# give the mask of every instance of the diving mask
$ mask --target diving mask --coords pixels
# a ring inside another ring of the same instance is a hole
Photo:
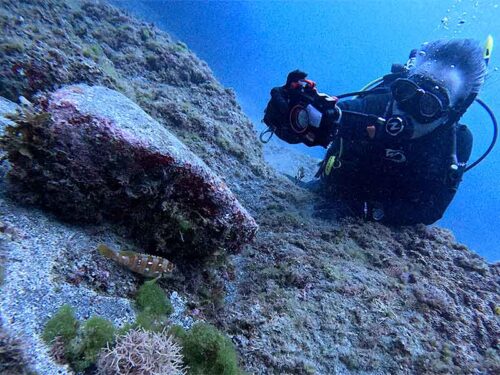
[[[416,75],[410,79],[404,78],[397,79],[392,83],[391,88],[392,95],[398,106],[398,108],[414,117],[419,123],[430,123],[440,117],[450,109],[450,96],[446,89],[425,77]]]

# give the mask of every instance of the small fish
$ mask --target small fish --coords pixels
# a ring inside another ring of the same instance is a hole
[[[112,250],[107,246],[103,244],[98,244],[98,250],[101,255],[114,261],[126,267],[132,271],[140,274],[146,277],[162,277],[164,273],[171,273],[175,267],[173,263],[162,257],[139,253],[131,251],[120,251],[116,252]]]

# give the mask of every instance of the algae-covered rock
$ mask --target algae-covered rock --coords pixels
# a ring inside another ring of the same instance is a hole
[[[12,165],[11,178],[20,189],[20,194],[32,201],[49,208],[68,219],[90,221],[109,219],[123,223],[142,244],[165,253],[179,253],[193,255],[204,255],[219,249],[235,251],[253,238],[257,228],[255,221],[239,203],[224,182],[212,172],[207,166],[173,135],[134,103],[118,92],[99,86],[75,85],[63,88],[48,96],[42,97],[36,109],[26,111],[16,119],[17,127],[12,127],[4,141]]]
[[[4,98],[0,97],[0,134],[3,134],[4,130],[5,127],[9,125],[13,125],[12,121],[5,117],[7,114],[15,112],[18,107],[18,105]]]

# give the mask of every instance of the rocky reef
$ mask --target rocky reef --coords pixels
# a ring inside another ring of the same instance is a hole
[[[38,108],[27,108],[15,118],[17,126],[8,127],[3,141],[12,167],[9,176],[12,183],[16,185],[16,194],[20,200],[29,201],[51,209],[63,218],[83,222],[98,222],[106,219],[121,223],[130,229],[131,235],[149,250],[163,253],[202,256],[221,248],[233,252],[252,239],[257,229],[255,221],[239,203],[224,183],[209,168],[172,134],[125,97],[115,91],[100,86],[74,85],[58,90],[48,97],[40,97]]]
[[[1,125],[20,128],[6,136],[8,157],[1,166],[0,195],[0,313],[3,337],[17,338],[10,356],[22,357],[26,368],[41,374],[67,373],[72,370],[55,362],[40,336],[47,321],[65,302],[72,305],[79,320],[97,314],[120,326],[135,319],[131,299],[142,279],[101,257],[96,249],[99,242],[117,248],[205,255],[202,260],[181,256],[171,277],[158,281],[175,308],[170,322],[189,328],[195,320],[211,323],[230,337],[237,350],[241,369],[254,374],[492,374],[500,372],[500,266],[489,264],[455,240],[449,231],[422,226],[396,228],[352,219],[338,221],[326,202],[297,186],[266,163],[251,123],[238,106],[234,93],[217,82],[207,65],[167,34],[100,1],[1,1],[0,81],[1,113],[12,112],[22,94],[22,116],[0,119]],[[157,171],[175,167],[201,182],[192,189],[187,181]],[[208,203],[217,211],[198,215],[190,208]],[[238,248],[251,238],[256,228],[251,216],[259,226],[255,239],[235,254],[225,251]],[[144,171],[144,153],[153,157],[155,168]],[[140,187],[147,180],[163,188],[152,192]],[[197,230],[183,236],[184,218]],[[315,161],[303,159],[304,171],[310,171]],[[82,187],[75,183],[81,179],[99,183]],[[167,165],[158,160],[158,155],[174,157]],[[26,147],[23,126],[33,135]],[[163,191],[173,185],[180,195]],[[38,151],[48,163],[39,163]],[[139,203],[133,199],[137,194],[145,199]],[[160,210],[163,201],[168,201],[165,212]]]

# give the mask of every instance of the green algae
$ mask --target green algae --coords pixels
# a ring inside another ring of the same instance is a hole
[[[219,331],[212,325],[205,323],[196,323],[187,333],[181,326],[172,326],[168,332],[171,335],[182,345],[184,361],[188,368],[188,373],[192,375],[214,374],[233,375],[244,374],[238,366],[238,359],[235,348],[230,339]]]
[[[170,315],[173,311],[173,306],[167,298],[164,292],[160,286],[156,284],[153,280],[144,283],[139,289],[137,293],[136,299],[136,303],[139,310],[148,314],[154,317],[161,316],[165,316]]]
[[[51,343],[56,337],[61,337],[66,345],[68,343],[77,336],[77,332],[79,324],[75,316],[74,309],[69,305],[63,305],[53,317],[46,323],[42,336],[43,340],[47,343]]]
[[[47,323],[42,334],[43,340],[49,344],[53,343],[56,338],[62,338],[62,343],[64,347],[64,358],[70,364],[72,368],[78,371],[82,371],[91,366],[96,360],[101,349],[113,342],[116,329],[111,322],[101,317],[92,317],[80,325],[75,316],[74,309],[69,305],[63,305],[58,311]]]
[[[94,316],[89,319],[84,323],[82,328],[77,337],[70,342],[68,349],[68,358],[69,356],[73,368],[78,371],[82,371],[89,367],[96,362],[100,351],[109,344],[111,344],[114,340],[115,332],[115,328],[111,322],[103,318]]]

